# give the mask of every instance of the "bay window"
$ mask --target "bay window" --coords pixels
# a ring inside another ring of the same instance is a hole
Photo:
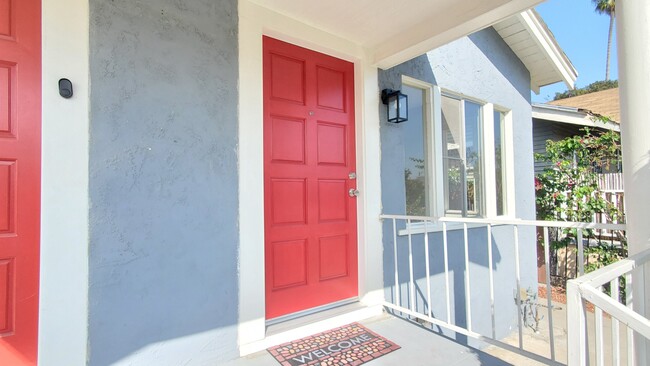
[[[404,153],[404,174],[406,214],[414,216],[442,216],[489,217],[513,214],[507,188],[510,184],[511,172],[510,114],[506,109],[449,91],[442,91],[439,87],[403,76],[403,91],[409,97],[409,120],[402,125]]]

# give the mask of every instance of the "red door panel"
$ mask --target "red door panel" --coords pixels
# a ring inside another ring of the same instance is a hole
[[[358,296],[356,209],[356,200],[348,195],[349,190],[356,187],[356,181],[349,178],[349,173],[355,171],[353,65],[348,62],[266,37],[264,41],[264,144],[265,178],[265,237],[266,317],[269,319]]]
[[[40,0],[0,0],[0,365],[28,365],[36,363],[37,353],[38,298],[40,217],[40,154],[41,120],[41,31]]]

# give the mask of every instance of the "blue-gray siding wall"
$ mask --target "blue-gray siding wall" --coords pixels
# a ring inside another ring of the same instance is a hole
[[[582,126],[540,119],[533,119],[533,137],[534,153],[545,154],[546,152],[546,142],[549,140],[556,142],[568,137],[582,134],[580,130],[583,128]],[[535,161],[535,174],[539,174],[543,172],[545,168],[552,166],[552,163],[542,162]]]
[[[238,211],[237,137],[238,29],[237,0],[182,0],[90,0],[91,123],[90,128],[90,215],[89,365],[124,363],[136,365],[213,363],[237,356],[238,289],[237,285]]]
[[[535,219],[535,209],[533,185],[533,154],[530,99],[530,75],[526,68],[492,28],[484,30],[446,45],[410,61],[379,73],[379,90],[386,88],[401,89],[401,76],[405,75],[437,85],[443,88],[507,108],[512,111],[515,153],[514,158],[516,217],[524,219]],[[514,240],[512,227],[501,226],[492,228],[494,262],[497,336],[504,337],[517,325],[517,312],[513,292],[515,288]],[[380,104],[381,126],[381,168],[383,213],[405,215],[404,158],[404,144],[401,124],[390,124],[385,121],[385,106]],[[469,229],[469,249],[472,329],[491,336],[487,233],[484,228]],[[464,277],[466,273],[462,229],[449,232],[451,320],[461,326],[467,326]],[[447,310],[446,304],[442,237],[440,233],[429,234],[432,289],[433,297],[431,308],[433,316],[446,320]],[[535,236],[532,229],[521,228],[519,237],[521,249],[521,272],[523,287],[536,290],[536,269]],[[413,238],[414,264],[414,276],[417,281],[416,292],[416,307],[426,310],[426,286],[424,266],[425,261],[423,235]],[[394,267],[392,222],[384,222],[384,252],[386,296],[394,300]],[[408,243],[405,236],[398,238],[400,297],[403,304],[409,304],[408,285]]]

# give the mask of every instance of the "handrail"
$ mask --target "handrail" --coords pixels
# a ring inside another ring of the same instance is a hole
[[[633,349],[634,345],[632,329],[645,338],[650,340],[650,320],[644,316],[634,311],[631,301],[632,281],[644,281],[643,271],[637,272],[650,261],[650,249],[624,259],[572,280],[568,280],[567,287],[569,358],[569,365],[587,365],[587,338],[586,333],[587,327],[585,301],[592,303],[602,318],[602,312],[610,314],[616,327],[613,331],[618,333],[618,322],[624,323],[628,328],[628,348],[628,361],[633,360]],[[627,304],[623,305],[619,300],[618,287],[620,277],[625,277],[627,288]],[[602,289],[607,284],[611,285],[611,297],[604,293]],[[602,349],[598,350],[597,356],[601,362],[603,355]],[[597,347],[602,347],[602,339],[598,339]],[[612,339],[617,341],[617,337],[613,334]],[[636,277],[635,272],[641,276]],[[617,360],[617,354],[613,357]]]
[[[596,289],[584,286],[580,286],[579,289],[584,299],[592,303],[597,308],[601,309],[612,316],[647,338],[650,339],[650,320],[617,302],[600,291]]]
[[[494,218],[439,217],[382,214],[378,217],[387,224],[392,223],[392,250],[394,270],[393,299],[387,299],[385,306],[393,310],[448,329],[473,338],[488,342],[530,357],[529,352],[525,350],[523,336],[527,313],[522,297],[520,240],[525,240],[525,245],[531,246],[532,228],[540,228],[532,242],[542,241],[544,249],[544,266],[551,268],[550,253],[551,243],[549,234],[556,228],[578,230],[575,236],[576,250],[576,274],[584,274],[585,247],[593,244],[585,239],[583,230],[592,230],[626,231],[626,224],[617,224],[532,220],[502,217]],[[500,241],[512,240],[512,247],[507,246],[512,256],[509,261],[514,264],[515,287],[514,292],[517,311],[517,333],[520,339],[517,346],[507,347],[497,340],[497,332],[495,304],[495,270],[493,254],[493,229],[500,225],[498,237]],[[474,286],[472,276],[476,276],[470,263],[469,228],[486,229],[487,235],[473,242],[472,246],[479,248],[485,245],[487,255],[486,272],[476,272],[486,276],[489,284],[489,293],[479,295],[491,318],[491,333],[482,324],[477,327],[482,332],[475,332],[473,321],[477,305],[472,306],[475,295],[471,290]],[[463,271],[460,280],[464,289],[464,324],[458,324],[452,317],[453,303],[460,300],[449,297],[452,286],[449,276],[449,260],[455,260]],[[440,297],[440,317],[432,316],[432,307],[427,305],[418,309],[416,297],[422,298],[422,304],[432,304],[431,289],[434,279],[431,274],[439,271],[445,275],[437,277],[435,286],[443,286],[446,297]],[[548,363],[557,363],[555,348],[556,344],[553,325],[553,306],[551,296],[547,296],[547,311],[550,357],[539,355]],[[615,305],[605,304],[599,295],[586,290],[582,293],[578,292],[579,303],[583,303],[586,295],[603,310],[609,312]],[[635,268],[633,264],[620,264],[616,273],[624,275]],[[434,244],[442,263],[429,261],[430,249]],[[455,259],[449,259],[448,247],[454,245],[462,246]],[[552,291],[550,270],[546,270],[545,285],[548,295]],[[425,280],[421,280],[420,291],[416,292],[416,271],[424,274]],[[644,323],[634,316],[621,320],[625,323],[632,321],[644,327]],[[448,232],[460,229],[452,240],[447,236]],[[613,292],[618,293],[618,282],[611,285]],[[587,279],[607,281],[591,274]],[[423,255],[423,260],[414,261],[414,257]],[[615,244],[612,238],[613,245],[622,245],[622,237]],[[618,335],[618,324],[614,324],[613,328]],[[644,335],[646,328],[637,330]],[[511,228],[512,236],[507,233]],[[595,286],[600,290],[601,284]],[[443,314],[446,309],[446,320]]]
[[[487,218],[448,217],[420,216],[397,215],[385,214],[380,214],[379,219],[392,219],[418,221],[442,222],[465,223],[470,223],[488,225],[509,225],[532,226],[540,226],[562,228],[587,229],[624,230],[626,230],[626,224],[593,223],[560,221],[528,220],[521,219]]]
[[[624,259],[622,259],[605,267],[601,268],[577,278],[570,281],[575,283],[580,286],[590,286],[596,288],[612,281],[612,280],[632,271],[646,262],[650,261],[650,249],[649,249],[642,252]]]

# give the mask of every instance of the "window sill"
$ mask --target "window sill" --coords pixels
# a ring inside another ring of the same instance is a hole
[[[425,233],[425,228],[427,233],[437,233],[443,231],[443,223],[439,222],[433,223],[427,223],[426,225],[422,222],[418,222],[416,223],[412,223],[405,228],[398,230],[397,235],[400,236],[405,236],[417,234],[421,234]],[[463,230],[465,224],[454,222],[448,222],[446,226],[447,232],[452,231]],[[486,227],[486,224],[480,223],[467,223],[467,228],[470,229],[477,228]],[[511,217],[507,216],[499,216],[492,219],[511,219]],[[503,226],[506,224],[493,224],[492,227],[499,226]]]

